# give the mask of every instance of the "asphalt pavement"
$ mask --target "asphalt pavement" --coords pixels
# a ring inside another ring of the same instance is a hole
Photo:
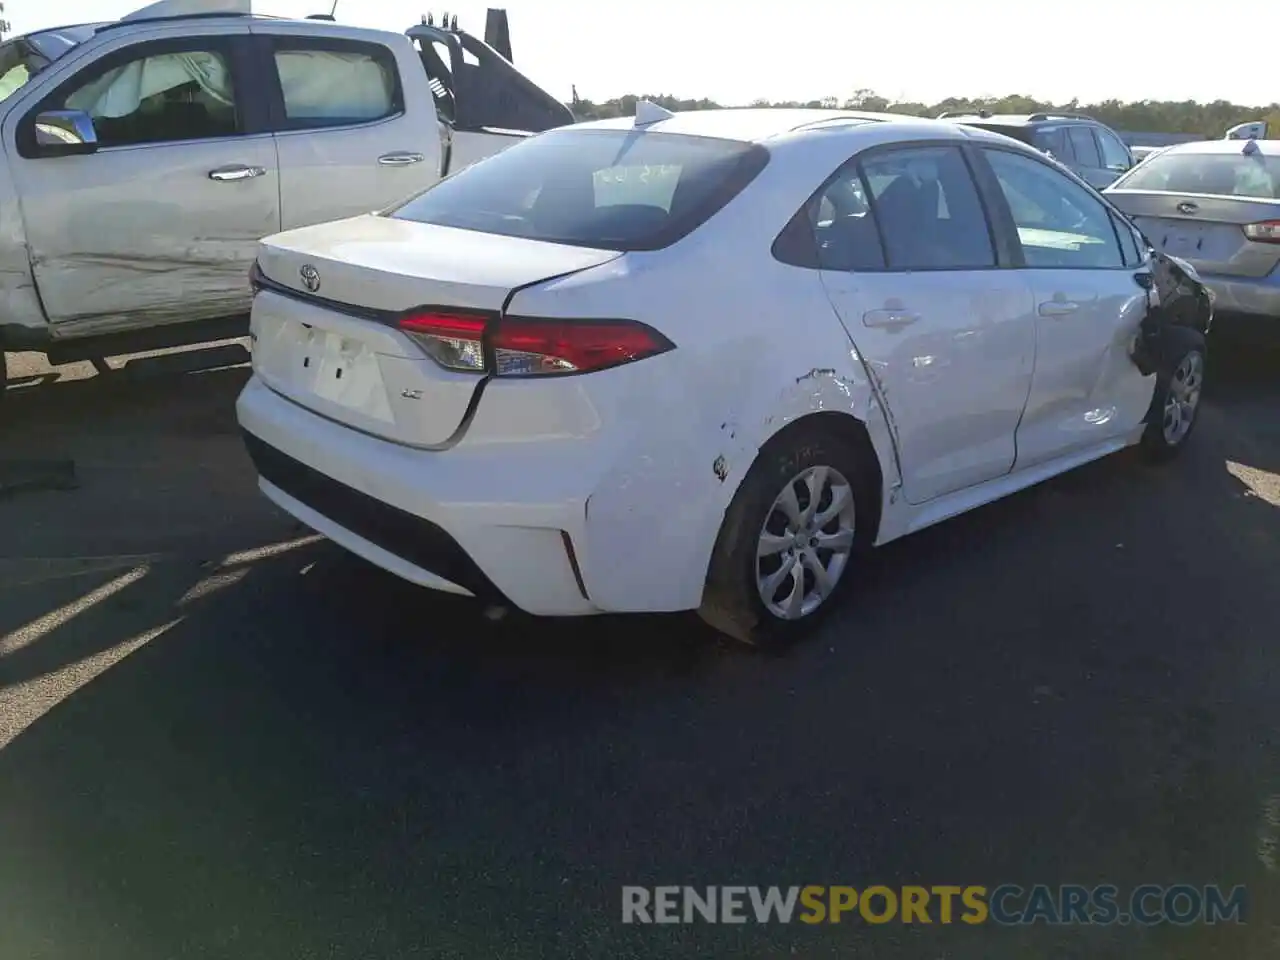
[[[1214,346],[1211,393],[1186,456],[1160,469],[1124,453],[890,546],[861,568],[858,596],[811,642],[782,659],[759,657],[722,643],[690,616],[489,623],[471,603],[421,592],[311,536],[260,498],[234,423],[233,401],[247,374],[240,344],[130,360],[109,376],[12,357],[14,384],[0,412],[0,471],[25,478],[0,495],[0,960],[391,960],[395,958],[885,957],[956,958],[1263,958],[1280,949],[1280,352]],[[623,925],[622,885],[995,884],[1246,884],[1248,923],[1182,927],[919,924]]]

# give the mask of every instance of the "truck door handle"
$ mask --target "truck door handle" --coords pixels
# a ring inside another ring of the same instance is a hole
[[[378,163],[385,166],[405,166],[422,162],[425,158],[423,154],[419,153],[395,152],[383,155],[378,158]]]
[[[208,175],[210,179],[220,182],[236,182],[260,177],[266,174],[266,169],[262,167],[242,165],[229,165],[211,170]]]
[[[868,327],[900,327],[919,321],[920,314],[902,309],[879,309],[865,312],[863,316],[863,324]]]

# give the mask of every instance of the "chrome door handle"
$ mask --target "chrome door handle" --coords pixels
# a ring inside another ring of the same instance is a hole
[[[235,182],[264,176],[267,172],[265,168],[256,166],[236,165],[229,165],[211,170],[208,175],[210,179],[220,182]]]
[[[1070,315],[1076,312],[1079,307],[1078,303],[1067,301],[1052,300],[1039,304],[1039,312],[1040,316],[1049,317],[1057,317]]]
[[[863,324],[868,327],[900,327],[916,322],[920,319],[920,314],[900,309],[879,309],[865,312],[863,316]]]
[[[387,166],[404,166],[422,162],[425,158],[424,154],[416,153],[412,153],[397,152],[383,155],[378,158],[378,163]]]

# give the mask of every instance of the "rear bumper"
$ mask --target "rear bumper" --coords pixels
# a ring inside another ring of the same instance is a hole
[[[426,587],[509,604],[535,615],[581,615],[601,612],[586,595],[569,548],[581,534],[586,502],[476,501],[477,473],[488,465],[457,450],[442,454],[410,449],[383,441],[324,419],[277,395],[255,377],[247,384],[237,403],[237,414],[265,496],[300,521],[389,572]],[[519,464],[508,464],[505,475],[519,475]]]
[[[1200,272],[1201,279],[1215,295],[1215,313],[1229,313],[1272,318],[1280,321],[1280,268],[1267,277],[1254,279],[1227,277]]]

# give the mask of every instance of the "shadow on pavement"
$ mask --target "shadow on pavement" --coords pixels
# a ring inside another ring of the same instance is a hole
[[[791,656],[769,660],[726,650],[689,617],[485,622],[474,604],[424,593],[320,542],[235,556],[299,536],[297,528],[260,508],[225,410],[239,384],[228,372],[206,375],[214,402],[163,404],[160,389],[103,402],[102,436],[83,437],[55,416],[42,440],[80,450],[89,483],[74,494],[36,494],[0,507],[0,529],[49,510],[73,523],[69,537],[23,525],[24,548],[0,580],[0,826],[0,957],[207,958],[837,956],[1193,958],[1265,956],[1276,944],[1275,810],[1280,802],[1276,571],[1280,562],[1280,498],[1268,499],[1280,447],[1252,395],[1214,394],[1194,445],[1178,463],[1159,469],[1118,456],[886,548],[868,565],[851,609]],[[619,922],[621,884],[912,884],[1248,883],[1253,910],[1248,927],[1171,929],[866,926],[626,927]],[[91,533],[115,553],[75,558],[69,549],[114,504],[148,528]],[[1263,474],[1252,488],[1227,461]]]

